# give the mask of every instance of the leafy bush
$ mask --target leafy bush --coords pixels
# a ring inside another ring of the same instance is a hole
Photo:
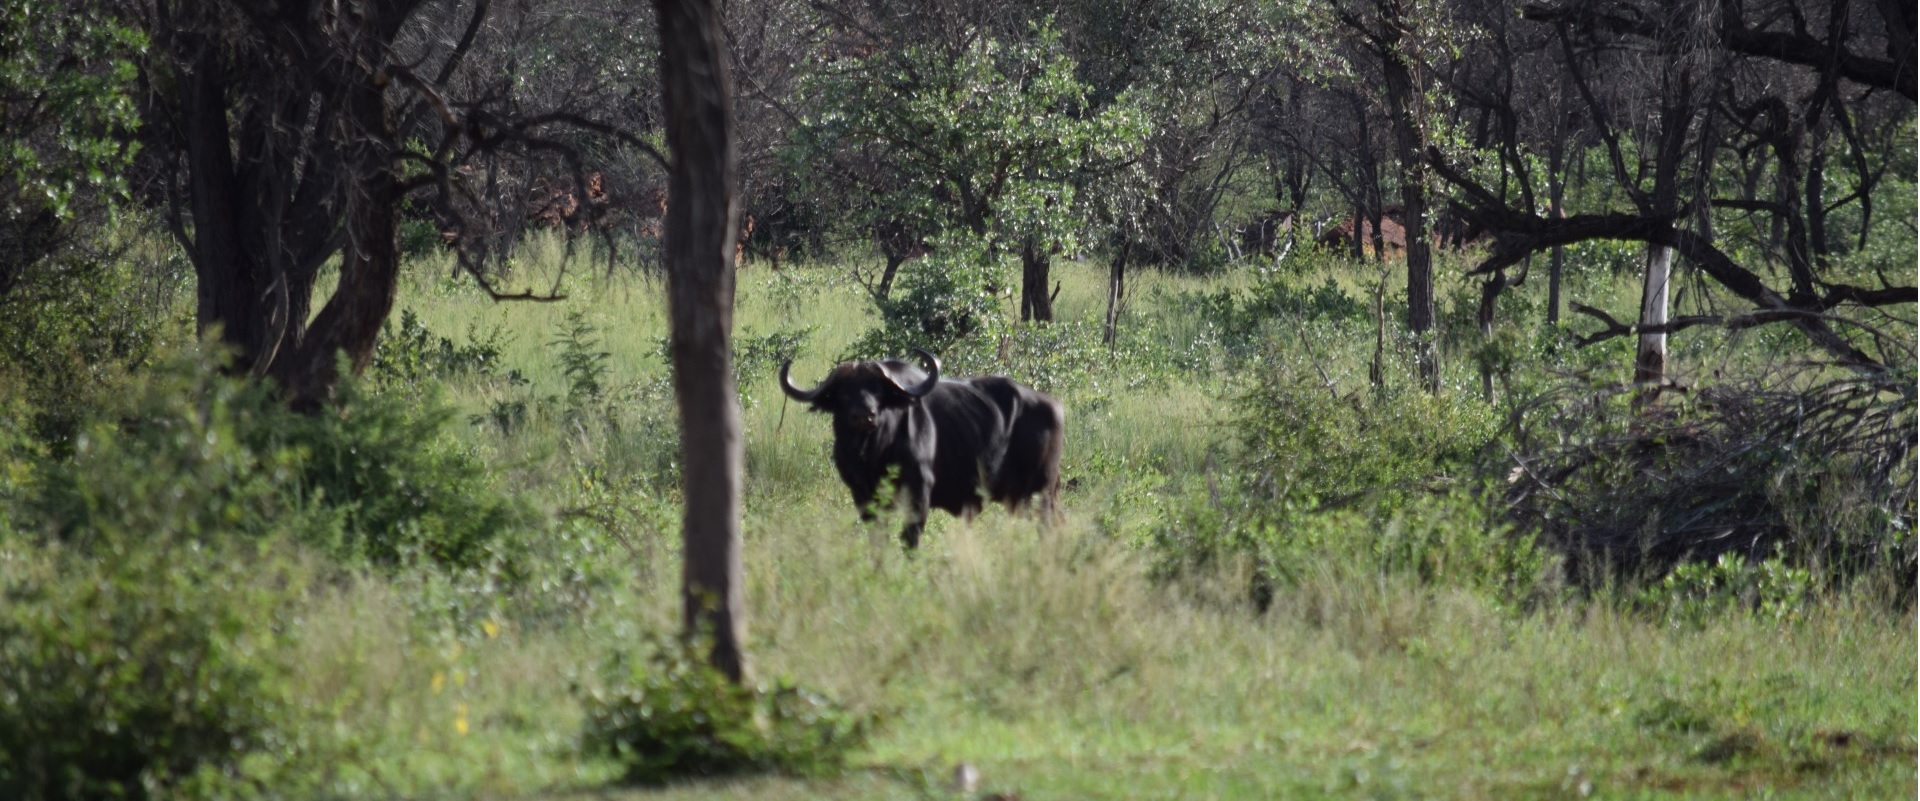
[[[700,647],[655,640],[645,658],[617,652],[605,666],[605,685],[587,692],[588,718],[582,743],[586,753],[616,759],[624,765],[624,782],[653,785],[675,779],[773,771],[796,775],[825,775],[841,770],[850,752],[864,745],[871,722],[844,711],[823,697],[782,680],[769,688],[735,685],[703,661]]]
[[[1372,326],[1372,300],[1357,298],[1340,287],[1330,275],[1317,284],[1278,271],[1262,272],[1260,282],[1246,292],[1224,289],[1211,292],[1183,292],[1168,301],[1191,319],[1204,325],[1207,330],[1189,333],[1194,345],[1204,344],[1229,357],[1233,364],[1264,361],[1273,340],[1281,333],[1296,333],[1311,328],[1345,330],[1362,323]],[[1184,366],[1187,371],[1212,367],[1208,360],[1194,360]]]
[[[453,411],[432,394],[365,394],[350,383],[342,388],[342,404],[312,417],[291,413],[264,387],[221,376],[205,356],[188,352],[128,381],[113,404],[94,412],[70,459],[35,461],[18,526],[86,546],[140,538],[171,537],[200,542],[288,537],[337,555],[390,565],[416,558],[447,565],[472,566],[496,556],[509,531],[534,524],[525,505],[500,493],[480,459],[448,437]]]
[[[233,539],[259,539],[277,533],[327,548],[339,542],[337,520],[309,502],[295,480],[304,457],[291,449],[250,446],[248,439],[290,417],[262,388],[221,377],[200,353],[185,353],[123,383],[102,408],[90,408],[70,457],[35,460],[19,524],[23,530],[56,538],[80,549],[108,551],[125,543],[145,539],[211,542]]]
[[[457,376],[493,376],[497,371],[505,342],[499,329],[482,335],[470,325],[467,335],[468,344],[460,345],[428,329],[411,308],[402,309],[397,329],[390,319],[383,331],[369,371],[370,378],[397,384],[412,384],[426,378],[447,378]]]
[[[1238,400],[1240,448],[1222,471],[1208,476],[1204,495],[1192,488],[1171,516],[1149,529],[1147,543],[1163,576],[1181,575],[1201,566],[1240,563],[1251,570],[1251,599],[1263,606],[1277,589],[1312,575],[1393,575],[1435,585],[1462,588],[1504,602],[1531,599],[1542,589],[1548,558],[1527,532],[1517,532],[1491,511],[1481,472],[1485,451],[1498,431],[1488,405],[1459,394],[1435,396],[1416,390],[1339,390],[1348,377],[1307,365],[1300,356],[1276,354]]]
[[[597,328],[579,308],[570,309],[565,319],[557,328],[554,340],[548,344],[556,351],[556,357],[568,382],[567,404],[572,409],[583,409],[589,404],[603,400],[605,393],[605,380],[610,368],[606,365],[611,356],[610,352],[602,350]]]
[[[1814,588],[1813,575],[1806,569],[1792,567],[1780,559],[1750,560],[1731,553],[1723,553],[1713,562],[1693,562],[1680,565],[1659,581],[1644,587],[1635,593],[1634,600],[1644,607],[1659,610],[1676,623],[1700,624],[1728,610],[1745,609],[1766,620],[1786,620],[1803,608]]]
[[[12,799],[145,799],[189,782],[203,788],[236,780],[249,753],[285,754],[290,715],[278,685],[284,669],[269,658],[287,634],[273,619],[288,598],[252,564],[163,539],[121,542],[85,554],[31,546],[11,548],[9,571],[0,574],[0,761],[0,796]]]
[[[876,300],[882,325],[867,332],[850,347],[846,358],[884,358],[910,352],[916,346],[943,353],[963,339],[988,330],[995,330],[1003,324],[1002,294],[1008,287],[1006,257],[973,238],[955,236],[936,241],[934,253],[906,265],[889,297]]]
[[[107,262],[107,256],[81,247],[26,271],[0,300],[0,385],[19,390],[31,405],[30,414],[36,438],[63,451],[69,448],[88,411],[124,369],[145,363],[170,327],[185,327],[179,320],[154,312],[155,300],[139,292],[133,269]]]
[[[1149,529],[1147,545],[1155,552],[1157,572],[1165,579],[1185,575],[1194,569],[1243,561],[1250,572],[1249,599],[1263,609],[1279,590],[1318,575],[1352,579],[1368,576],[1398,576],[1425,584],[1467,590],[1501,604],[1533,601],[1549,588],[1548,555],[1529,537],[1514,531],[1489,511],[1484,495],[1463,491],[1415,498],[1390,512],[1376,506],[1364,508],[1330,508],[1257,500],[1257,496],[1235,493],[1250,483],[1245,476],[1217,476],[1207,497],[1187,497],[1170,520]]]
[[[757,394],[752,390],[764,385],[765,377],[775,374],[780,363],[794,359],[815,330],[812,325],[800,328],[778,330],[769,334],[756,336],[750,329],[742,328],[733,339],[733,368],[736,385],[743,404],[750,407],[757,401]]]
[[[433,391],[411,397],[362,393],[350,385],[342,389],[343,405],[316,416],[271,414],[273,425],[241,433],[256,451],[297,454],[297,472],[291,475],[293,490],[336,515],[342,536],[338,552],[388,566],[416,559],[456,567],[473,567],[495,558],[511,558],[514,535],[537,527],[537,517],[527,505],[503,492],[478,455],[450,435],[456,412]]]
[[[1322,507],[1375,503],[1390,511],[1415,494],[1446,490],[1472,483],[1483,451],[1493,440],[1498,428],[1492,410],[1482,402],[1456,393],[1436,395],[1409,388],[1410,382],[1398,382],[1396,390],[1340,392],[1341,377],[1294,354],[1275,353],[1270,364],[1237,401],[1243,467],[1261,480],[1269,496]]]

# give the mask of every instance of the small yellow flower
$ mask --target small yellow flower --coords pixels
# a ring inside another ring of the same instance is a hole
[[[441,671],[435,671],[432,675],[430,683],[431,691],[436,694],[440,693],[444,690],[445,682],[445,673]]]
[[[462,703],[457,705],[454,723],[454,727],[457,733],[462,736],[467,735],[469,731],[468,711],[468,704]]]
[[[482,628],[483,632],[487,638],[492,639],[497,638],[500,632],[500,624],[494,620],[490,618],[482,622]]]

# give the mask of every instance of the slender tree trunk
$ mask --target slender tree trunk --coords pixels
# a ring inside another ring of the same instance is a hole
[[[232,135],[227,112],[229,81],[215,45],[194,34],[183,34],[175,47],[196,52],[195,72],[179,77],[180,135],[185,144],[188,209],[193,225],[189,254],[196,272],[196,321],[201,337],[217,330],[222,343],[234,351],[241,371],[252,372],[266,364],[265,333],[257,312],[265,288],[257,280],[261,272],[242,236],[252,226],[245,216],[252,207],[241,202],[231,145]]]
[[[1678,212],[1679,172],[1682,159],[1688,156],[1685,145],[1697,111],[1693,104],[1691,75],[1682,69],[1669,70],[1662,82],[1663,96],[1653,172],[1654,182],[1650,210],[1657,214],[1674,215]],[[1639,324],[1647,328],[1664,326],[1668,321],[1673,250],[1665,246],[1649,244],[1646,251],[1642,301]],[[1646,388],[1636,399],[1637,404],[1652,400],[1665,380],[1667,334],[1659,331],[1644,331],[1640,334],[1634,369],[1635,381]]]
[[[1050,255],[1031,238],[1022,245],[1022,321],[1050,322],[1053,318],[1052,299],[1049,293],[1050,279]]]
[[[882,276],[875,291],[876,297],[883,300],[889,297],[891,286],[896,277],[899,268],[905,260],[904,254],[889,250],[883,254],[886,262]]]
[[[1386,218],[1384,213],[1383,202],[1377,198],[1371,205],[1366,223],[1370,230],[1369,237],[1373,248],[1374,260],[1378,262],[1385,262],[1385,244],[1383,228],[1383,222]]]
[[[906,225],[896,220],[886,220],[874,225],[872,231],[874,238],[886,261],[884,272],[874,293],[877,298],[886,299],[900,267],[921,249],[921,242]]]
[[[668,147],[672,157],[665,227],[674,383],[680,413],[683,492],[683,624],[687,635],[712,637],[711,664],[737,683],[745,678],[745,613],[742,582],[740,508],[743,456],[740,411],[732,374],[730,341],[734,295],[734,247],[738,214],[736,154],[732,136],[728,57],[720,13],[713,0],[654,0],[661,44],[661,71]]]
[[[1556,141],[1550,145],[1550,162],[1548,175],[1550,203],[1550,215],[1556,219],[1562,218],[1565,186],[1565,153],[1566,145],[1564,141]],[[1554,245],[1551,250],[1549,272],[1549,295],[1546,321],[1550,327],[1558,324],[1562,305],[1562,285],[1565,256],[1564,245]]]
[[[1125,272],[1130,255],[1131,241],[1123,241],[1116,250],[1110,265],[1107,304],[1103,337],[1103,344],[1112,345],[1116,341],[1119,310],[1124,300],[1125,284]]]
[[[1650,245],[1646,252],[1640,324],[1645,327],[1664,326],[1668,321],[1669,295],[1673,250],[1665,246]],[[1643,384],[1658,384],[1664,379],[1665,373],[1667,334],[1659,331],[1647,331],[1640,335],[1635,364],[1634,381]]]
[[[1816,122],[1808,131],[1807,173],[1805,191],[1805,216],[1807,229],[1809,254],[1813,263],[1824,263],[1831,252],[1827,228],[1825,201],[1826,130],[1824,124]]]
[[[1365,260],[1364,240],[1364,231],[1366,214],[1363,203],[1356,203],[1353,208],[1352,227],[1348,238],[1352,257],[1357,261]]]
[[[1400,174],[1408,279],[1409,325],[1416,342],[1416,354],[1421,376],[1430,392],[1439,391],[1439,367],[1431,333],[1434,325],[1434,291],[1430,246],[1426,230],[1426,167],[1421,124],[1420,87],[1415,84],[1409,59],[1403,50],[1401,33],[1405,28],[1403,0],[1380,0],[1382,57]]]

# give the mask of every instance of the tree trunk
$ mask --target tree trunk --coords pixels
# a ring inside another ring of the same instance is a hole
[[[688,637],[711,637],[711,663],[736,683],[745,679],[745,613],[742,582],[740,508],[743,457],[740,411],[732,374],[730,341],[734,295],[734,247],[738,212],[736,154],[732,136],[728,55],[720,13],[712,0],[654,0],[661,45],[661,69],[667,141],[672,158],[665,229],[674,385],[680,413],[683,493],[683,626]]]
[[[331,399],[339,378],[339,354],[345,353],[350,369],[357,374],[370,364],[382,328],[396,298],[399,273],[398,210],[402,197],[396,153],[398,138],[386,93],[387,81],[374,71],[386,56],[385,35],[357,38],[356,69],[349,67],[340,116],[350,134],[341,145],[342,172],[347,186],[344,241],[338,285],[309,327],[302,328],[312,289],[312,273],[303,266],[289,265],[277,240],[284,229],[279,219],[264,228],[269,244],[261,249],[269,268],[267,288],[274,300],[267,305],[270,369],[296,409],[315,411]],[[373,29],[397,27],[399,21],[371,17],[363,22]],[[376,13],[385,6],[372,6],[367,13]]]
[[[383,86],[370,79],[351,89],[345,113],[352,128],[360,134],[346,144],[345,161],[349,184],[346,225],[349,234],[342,253],[339,285],[299,340],[271,339],[268,345],[279,352],[270,369],[295,408],[313,412],[330,399],[340,377],[338,355],[344,351],[352,371],[359,374],[371,361],[380,332],[395,300],[399,271],[398,229],[399,179],[392,143],[396,140]],[[304,318],[309,282],[297,304],[286,272],[278,274],[270,288],[276,300],[268,309],[270,330],[298,330],[294,315]]]
[[[872,292],[878,299],[886,299],[890,294],[891,286],[903,264],[923,251],[923,243],[906,224],[895,220],[885,220],[874,225],[872,231],[875,241],[886,261],[884,271],[877,288]]]
[[[1662,83],[1663,96],[1653,172],[1654,181],[1650,211],[1657,215],[1673,215],[1678,211],[1679,170],[1690,128],[1696,115],[1691,100],[1692,89],[1691,74],[1681,71],[1669,73]],[[1673,249],[1650,243],[1646,251],[1642,301],[1639,323],[1645,327],[1664,326],[1668,321]],[[1660,331],[1645,331],[1640,335],[1634,370],[1635,382],[1648,388],[1635,402],[1643,402],[1656,396],[1665,378],[1667,334]]]
[[[1668,322],[1669,292],[1673,249],[1651,244],[1647,250],[1640,323],[1644,327],[1664,326]],[[1660,331],[1641,332],[1635,364],[1634,381],[1643,384],[1657,384],[1664,379],[1667,334]]]
[[[1353,207],[1352,227],[1348,238],[1351,256],[1357,261],[1363,261],[1365,257],[1364,240],[1364,222],[1366,215],[1363,203],[1355,203]]]
[[[1103,343],[1111,346],[1116,341],[1119,310],[1124,299],[1125,285],[1125,272],[1130,255],[1131,241],[1124,241],[1119,244],[1110,266],[1108,294],[1103,336]]]
[[[886,264],[882,276],[874,293],[876,297],[883,300],[889,297],[891,285],[895,279],[899,268],[905,260],[904,254],[888,250],[883,254],[886,260]]]
[[[1421,376],[1429,391],[1439,391],[1439,368],[1432,338],[1434,322],[1434,292],[1430,247],[1426,231],[1426,170],[1419,108],[1421,88],[1415,85],[1408,59],[1400,46],[1405,28],[1403,0],[1380,0],[1382,56],[1400,173],[1408,281],[1409,325],[1416,342],[1416,356]]]
[[[1556,219],[1564,217],[1563,205],[1566,179],[1565,172],[1565,158],[1566,142],[1557,135],[1555,141],[1549,144],[1550,161],[1548,174],[1550,207],[1549,214]],[[1564,268],[1565,246],[1555,244],[1551,250],[1549,274],[1549,294],[1546,321],[1549,327],[1558,325],[1562,303],[1562,281]]]
[[[1050,322],[1053,318],[1052,299],[1049,294],[1050,276],[1050,255],[1031,238],[1022,245],[1022,321]]]
[[[374,2],[349,21],[357,34],[343,43],[318,41],[318,29],[294,25],[272,28],[267,42],[298,66],[291,77],[264,81],[258,73],[280,62],[235,58],[229,46],[201,30],[200,8],[178,11],[182,21],[157,29],[154,47],[183,68],[166,101],[176,110],[170,132],[184,156],[186,197],[180,204],[192,226],[176,221],[176,231],[196,270],[198,326],[203,334],[216,331],[235,357],[234,372],[273,378],[294,408],[314,412],[330,398],[340,377],[338,357],[343,350],[356,373],[368,363],[395,295],[398,272],[396,207],[400,194],[386,80],[378,73],[399,23],[394,8]],[[337,251],[341,256],[340,282],[312,324],[308,325],[319,266]],[[306,161],[283,153],[286,131],[310,127],[330,132],[312,144]]]
[[[1805,191],[1805,215],[1810,259],[1814,264],[1824,263],[1831,253],[1827,228],[1825,201],[1826,130],[1823,123],[1817,122],[1808,129],[1807,173]]]
[[[199,334],[204,337],[217,330],[222,343],[233,351],[240,370],[252,373],[265,366],[272,354],[266,353],[264,325],[258,314],[264,288],[258,281],[260,270],[242,235],[256,225],[244,216],[257,207],[241,202],[232,149],[228,112],[228,82],[224,64],[213,44],[193,35],[185,46],[199,51],[194,73],[180,78],[180,135],[185,144],[190,215],[193,221],[193,237],[187,250],[196,272],[196,320]]]

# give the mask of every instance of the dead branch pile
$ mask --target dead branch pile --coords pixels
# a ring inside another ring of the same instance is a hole
[[[1914,569],[1915,399],[1913,377],[1878,377],[1806,364],[1773,368],[1756,377],[1674,392],[1634,410],[1634,388],[1573,381],[1518,408],[1510,420],[1507,500],[1515,522],[1565,553],[1573,580],[1660,576],[1684,560],[1712,560],[1729,551],[1752,559],[1782,556],[1840,581],[1872,568],[1890,568],[1910,577]]]

